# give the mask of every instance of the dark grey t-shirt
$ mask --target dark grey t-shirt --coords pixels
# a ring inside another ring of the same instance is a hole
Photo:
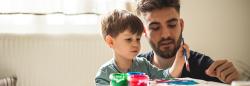
[[[205,80],[210,81],[222,82],[220,80],[214,77],[209,77],[211,76],[206,75],[205,71],[214,61],[209,57],[203,54],[201,54],[197,52],[191,50],[190,53],[189,63],[190,67],[190,71],[189,73],[184,65],[183,70],[181,75],[182,79],[184,77],[188,77],[192,78]],[[139,55],[137,56],[139,57],[143,57],[147,59],[151,64],[153,59],[154,54],[153,51],[150,51]]]

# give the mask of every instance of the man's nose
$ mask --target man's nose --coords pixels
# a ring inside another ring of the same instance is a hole
[[[161,37],[166,38],[168,38],[170,35],[170,30],[166,27],[168,26],[163,26],[161,32]]]

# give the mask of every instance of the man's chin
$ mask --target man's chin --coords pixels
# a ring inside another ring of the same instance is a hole
[[[162,52],[173,52],[174,50],[168,47],[169,48],[162,48],[161,47],[160,52],[164,53]]]
[[[166,56],[162,55],[164,56],[159,56],[164,59],[170,59],[175,57],[173,56]]]
[[[175,55],[173,51],[174,50],[168,50],[170,49],[166,50],[163,50],[158,53],[161,58],[168,59],[175,57]]]
[[[162,51],[170,51],[174,50],[175,46],[171,44],[167,45],[163,45],[159,46],[158,50],[159,49]]]

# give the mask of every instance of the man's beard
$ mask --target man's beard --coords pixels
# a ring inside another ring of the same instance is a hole
[[[176,39],[169,38],[171,37],[166,38],[162,38],[157,44],[156,46],[151,40],[150,43],[150,44],[155,53],[159,56],[166,59],[170,58],[175,56],[180,46],[181,41],[182,37],[182,34],[180,34],[178,41],[177,39],[177,44],[175,40]],[[165,41],[169,41],[171,42],[167,44],[171,44],[170,43],[174,45],[174,49],[172,49],[170,48],[163,51],[160,49],[160,47],[162,43],[163,42]]]

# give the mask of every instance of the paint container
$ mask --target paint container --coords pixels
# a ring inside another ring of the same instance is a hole
[[[146,73],[135,72],[131,72],[133,73],[128,73],[128,80],[129,86],[149,86],[149,79],[148,75],[144,74]]]
[[[111,79],[110,84],[110,86],[128,86],[127,75],[126,73],[114,73],[110,75],[109,78]]]

